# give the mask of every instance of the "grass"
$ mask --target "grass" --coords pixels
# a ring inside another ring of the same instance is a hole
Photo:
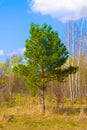
[[[10,108],[6,108],[2,109],[2,112],[0,118],[1,116],[0,121],[0,130],[87,130],[87,118],[86,114],[78,114],[78,115],[74,113],[75,114],[69,113],[68,114],[64,113],[63,115],[59,114],[55,114],[51,112],[49,112],[47,111],[43,116],[39,110],[39,108],[35,108],[37,107],[31,109],[31,111],[29,108],[23,107],[15,108],[17,107],[13,108],[12,107]]]
[[[2,106],[0,109],[0,130],[87,130],[87,117],[86,113],[83,112],[85,111],[79,111],[80,106],[79,103],[75,104],[72,108],[72,104],[70,107],[70,103],[68,99],[67,101],[66,99],[64,107],[60,109],[54,108],[52,105],[52,103],[50,103],[52,108],[50,108],[48,107],[49,105],[47,101],[46,100],[46,105],[48,105],[46,110],[46,113],[44,114],[41,113],[41,106],[36,103],[38,100],[34,98],[29,99],[29,100],[28,104],[24,101],[26,101],[26,97],[24,96],[21,97],[21,99],[20,99],[20,95],[18,95],[16,101],[16,103],[10,106],[8,105]],[[85,104],[83,104],[83,105],[85,109]],[[85,100],[84,103],[86,103]],[[22,100],[22,105],[21,103]],[[25,105],[24,103],[25,102]]]
[[[73,118],[69,116],[53,115],[41,116],[43,115],[23,115],[17,116],[19,115],[13,115],[11,119],[7,121],[8,120],[1,121],[0,124],[0,130],[86,130],[87,128],[87,118],[83,119],[85,118],[81,118],[81,120],[78,116],[74,116]]]

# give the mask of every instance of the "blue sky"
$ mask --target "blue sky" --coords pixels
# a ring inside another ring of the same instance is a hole
[[[66,0],[61,0],[61,2],[58,1],[60,0],[50,0],[50,3],[49,0],[0,0],[0,62],[3,61],[7,60],[6,59],[14,54],[23,54],[24,49],[25,45],[25,41],[28,37],[29,39],[29,27],[32,22],[37,23],[39,23],[41,26],[44,22],[45,23],[52,25],[53,29],[58,30],[60,38],[64,37],[63,36],[63,31],[65,24],[65,22],[72,18],[69,16],[73,15],[75,16],[74,19],[76,20],[80,18],[82,14],[80,12],[80,14],[78,13],[79,9],[83,7],[86,9],[82,3],[86,3],[86,0],[79,0],[80,4],[79,3],[79,8],[78,5],[78,0],[73,0],[74,4],[71,7],[72,0],[71,0],[67,0],[67,1],[66,5],[65,2]],[[77,1],[77,6],[76,5],[75,1]],[[75,14],[79,14],[80,15],[75,15]],[[87,6],[87,4],[84,5]],[[71,3],[69,2],[70,1],[71,1]],[[52,4],[55,3],[57,4]],[[62,10],[63,7],[63,12]],[[60,12],[62,13],[59,13]]]

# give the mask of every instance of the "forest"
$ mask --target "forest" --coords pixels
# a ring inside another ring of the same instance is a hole
[[[70,21],[66,23],[66,27],[63,33],[63,40],[58,36],[58,31],[54,31],[50,25],[45,24],[41,25],[32,23],[30,26],[30,34],[29,38],[25,41],[25,49],[24,56],[18,55],[14,55],[8,59],[4,62],[0,62],[0,129],[3,130],[7,129],[8,130],[12,129],[13,130],[63,130],[61,129],[68,130],[86,130],[87,126],[86,121],[87,123],[87,30],[86,26],[82,26],[87,23],[86,19],[82,18],[77,25],[78,22]]]

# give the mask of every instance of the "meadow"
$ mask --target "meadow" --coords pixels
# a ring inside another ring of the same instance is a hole
[[[82,104],[79,103],[79,100],[77,104],[76,104],[72,106],[69,99],[66,100],[65,103],[58,108],[54,107],[55,105],[55,103],[51,101],[50,100],[49,104],[46,98],[46,111],[44,115],[41,111],[41,105],[39,104],[37,104],[38,98],[36,97],[29,98],[29,100],[27,99],[28,102],[25,102],[26,97],[25,96],[21,96],[21,100],[19,94],[16,98],[15,103],[3,104],[0,108],[0,130],[87,130],[87,114],[86,103],[86,99],[85,101],[84,99]],[[49,106],[50,104],[50,108]]]

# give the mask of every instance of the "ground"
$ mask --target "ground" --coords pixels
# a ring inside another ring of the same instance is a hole
[[[28,105],[25,101],[25,97],[22,96],[22,98],[17,97],[17,99],[16,103],[2,105],[0,108],[0,130],[87,130],[87,115],[86,100],[83,100],[85,101],[85,105],[83,101],[83,104],[83,105],[78,103],[74,105],[73,106],[69,104],[70,102],[70,100],[65,101],[63,105],[62,107],[62,104],[60,108],[53,107],[51,102],[46,101],[46,111],[44,115],[41,110],[41,106],[39,105],[38,104],[36,98],[35,99],[33,98],[30,99]],[[36,102],[35,101],[36,99]]]

